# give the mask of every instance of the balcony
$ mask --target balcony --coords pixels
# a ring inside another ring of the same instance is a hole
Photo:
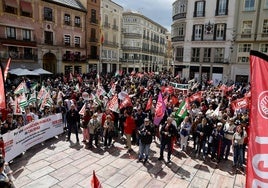
[[[105,21],[103,27],[106,28],[110,28],[110,23],[106,22]]]
[[[241,34],[241,38],[251,38],[251,34]]]
[[[86,61],[86,55],[75,54],[71,53],[67,53],[63,55],[62,60],[65,61],[81,61],[79,62],[83,61]]]
[[[117,47],[119,46],[119,43],[115,42],[107,41],[109,40],[104,40],[103,46],[104,44],[104,46]]]
[[[124,36],[127,38],[142,38],[142,35],[137,33],[124,33]]]
[[[175,36],[177,37],[172,37],[172,42],[175,42],[184,41],[185,36]]]
[[[97,24],[98,24],[98,20],[95,18],[90,18],[90,23]]]
[[[99,56],[97,55],[88,55],[88,59],[93,59],[98,60],[99,58]]]
[[[93,42],[97,43],[98,41],[98,39],[93,37],[91,37],[90,39],[89,37],[89,42]]]
[[[177,14],[172,17],[173,21],[180,19],[186,18],[186,13],[179,13]]]
[[[64,21],[64,25],[66,25],[71,26],[71,21]]]
[[[14,38],[4,38],[3,36],[3,39],[0,35],[0,43],[7,46],[10,45],[22,46],[25,47],[23,46],[28,47],[36,47],[37,45],[36,41],[31,41],[27,39],[28,40],[21,40]]]
[[[140,52],[141,50],[141,48],[139,47],[132,47],[126,46],[122,46],[122,49],[128,51],[136,51]]]
[[[11,57],[13,61],[14,60],[31,60],[33,61],[39,59],[36,57],[39,57],[35,54],[31,54],[27,53],[28,54],[24,54],[17,52],[7,52],[7,53],[2,55],[0,58],[6,58]]]
[[[117,25],[113,25],[112,28],[113,30],[118,31],[119,29],[119,27]]]

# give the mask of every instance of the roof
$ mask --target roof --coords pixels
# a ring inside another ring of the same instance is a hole
[[[42,0],[44,1],[53,3],[66,6],[74,9],[86,12],[87,10],[82,4],[79,0]]]

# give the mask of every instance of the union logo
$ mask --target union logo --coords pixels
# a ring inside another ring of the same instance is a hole
[[[268,119],[268,91],[262,91],[264,92],[260,93],[258,100],[258,110],[261,115],[264,119]]]

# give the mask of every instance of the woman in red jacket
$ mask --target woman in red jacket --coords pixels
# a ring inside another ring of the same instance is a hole
[[[131,152],[132,151],[131,144],[131,136],[136,127],[135,121],[131,113],[132,112],[129,112],[125,111],[124,114],[126,117],[126,119],[124,125],[124,133],[126,137],[127,141],[126,139],[126,147],[124,147],[128,149],[128,152]]]

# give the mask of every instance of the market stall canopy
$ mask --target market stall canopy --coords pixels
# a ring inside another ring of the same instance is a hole
[[[39,76],[40,74],[33,71],[27,70],[29,69],[15,68],[17,69],[12,69],[8,72],[11,74],[14,74],[18,76]]]
[[[46,74],[54,74],[44,69],[40,68],[37,69],[33,70],[32,72],[38,73],[39,75]]]

